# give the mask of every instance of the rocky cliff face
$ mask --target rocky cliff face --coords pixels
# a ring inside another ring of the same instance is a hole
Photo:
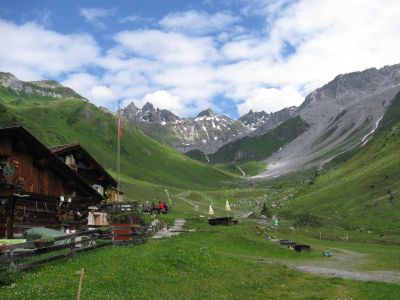
[[[296,115],[296,109],[298,109],[294,106],[292,107],[288,107],[276,112],[270,113],[269,114],[264,111],[258,112],[254,112],[251,110],[246,114],[238,119],[243,123],[252,131],[252,135],[260,135],[264,134],[280,125],[282,123]]]
[[[0,72],[0,85],[4,87],[9,88],[18,93],[34,94],[42,96],[57,98],[65,98],[63,99],[75,98],[86,99],[81,96],[71,89],[62,85],[55,81],[51,80],[35,81],[29,82],[25,82],[20,80],[11,73]]]
[[[269,159],[271,164],[269,170],[262,176],[275,176],[305,167],[315,166],[319,167],[339,155],[357,147],[362,147],[373,134],[395,95],[400,89],[400,64],[390,66],[386,66],[380,69],[368,69],[361,72],[355,72],[338,76],[332,81],[308,95],[303,104],[294,112],[310,125],[309,129]]]
[[[226,116],[216,114],[210,109],[201,112],[194,118],[180,118],[167,110],[155,109],[151,103],[147,103],[140,109],[136,107],[134,103],[130,103],[123,111],[123,116],[129,121],[149,135],[157,139],[169,144],[181,152],[186,152],[194,149],[198,149],[205,153],[210,153],[214,152],[221,146],[229,142],[249,133],[251,131],[240,121],[236,121]]]

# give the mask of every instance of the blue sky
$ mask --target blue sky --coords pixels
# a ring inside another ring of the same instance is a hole
[[[139,108],[148,100],[158,107],[168,109],[180,116],[193,116],[207,107],[236,118],[249,110],[273,112],[288,106],[299,105],[308,93],[333,79],[336,75],[400,62],[400,2],[395,0],[235,0],[205,1],[175,0],[119,1],[14,1],[0,1],[0,31],[2,39],[0,50],[0,71],[10,72],[23,80],[53,79],[71,87],[97,105],[115,110],[117,99],[126,105],[133,101]]]

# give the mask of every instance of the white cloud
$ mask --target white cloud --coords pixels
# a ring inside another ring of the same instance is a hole
[[[71,75],[67,79],[62,82],[63,85],[70,87],[86,98],[91,100],[95,104],[103,106],[113,106],[112,104],[118,100],[112,89],[102,84],[101,80],[97,77],[87,73],[76,73]]]
[[[86,8],[80,7],[79,10],[80,15],[85,18],[86,21],[92,24],[101,29],[105,29],[106,26],[102,20],[107,17],[114,15],[116,13],[116,9],[115,8],[111,9],[100,8],[96,7],[90,8]]]
[[[90,74],[86,73],[74,73],[67,77],[62,83],[64,85],[69,87],[73,89],[80,94],[85,97],[89,97],[88,91],[99,82],[98,78]]]
[[[223,31],[237,23],[241,19],[237,16],[236,16],[229,12],[218,12],[214,14],[193,10],[189,10],[189,11],[173,13],[167,15],[162,19],[160,20],[159,24],[166,29],[172,31],[184,32],[194,34],[202,34]]]
[[[0,69],[14,73],[24,79],[38,79],[69,75],[64,82],[97,104],[114,103],[117,98],[126,102],[132,100],[141,105],[147,95],[161,108],[168,108],[182,116],[193,115],[200,110],[212,105],[214,99],[223,98],[236,104],[240,114],[250,109],[271,111],[299,103],[302,96],[332,79],[338,74],[400,62],[400,25],[400,2],[395,0],[307,0],[295,1],[243,0],[249,4],[254,4],[252,12],[247,5],[246,17],[239,18],[225,11],[214,14],[191,10],[167,15],[149,29],[127,30],[115,33],[112,37],[115,44],[101,54],[98,46],[91,36],[86,34],[67,35],[48,30],[34,23],[28,23],[21,25],[0,21],[0,31],[2,35],[2,46],[0,50]],[[246,27],[246,18],[251,18],[255,15],[264,17],[265,30],[254,32],[250,27]],[[93,21],[101,21],[108,16],[109,11],[92,11],[92,15],[85,16]],[[89,67],[96,67],[96,76],[89,74]],[[137,16],[131,15],[133,23]]]
[[[209,25],[204,25],[205,15],[201,12],[189,11],[167,15],[160,22],[166,30],[140,30],[119,32],[115,37],[117,44],[106,57],[109,78],[119,78],[111,88],[120,90],[122,97],[132,99],[143,99],[143,95],[153,93],[160,90],[167,91],[178,98],[183,115],[193,114],[196,108],[202,109],[212,105],[213,97],[222,96],[237,103],[238,110],[241,114],[251,109],[273,111],[281,109],[286,106],[299,105],[303,97],[314,89],[334,78],[338,74],[398,62],[400,49],[398,20],[400,7],[395,1],[366,0],[361,2],[357,0],[330,0],[324,1],[304,0],[299,2],[287,1],[274,2],[268,1],[257,1],[259,6],[258,14],[266,17],[266,31],[256,33],[249,31],[234,36],[230,34],[214,35],[210,34],[213,25],[212,16],[208,16]],[[205,29],[201,34],[209,33],[199,38],[197,25]],[[289,54],[285,48],[288,43],[295,50]],[[167,107],[163,105],[160,101],[160,108]]]
[[[84,67],[95,63],[99,53],[99,47],[93,38],[87,34],[61,34],[44,28],[34,23],[27,23],[20,25],[5,21],[0,19],[0,28],[2,44],[0,48],[0,70],[9,71],[24,80],[36,80],[44,78],[55,78],[62,74],[81,70]]]
[[[255,91],[255,94],[246,99],[246,101],[237,105],[239,114],[242,115],[247,113],[251,109],[254,111],[261,111],[263,110],[269,113],[280,110],[286,107],[295,106],[300,105],[304,98],[296,89],[289,87],[285,87],[281,89],[271,88],[261,88]]]
[[[122,23],[127,23],[144,22],[149,22],[153,20],[152,18],[146,18],[136,14],[132,14],[119,19],[119,22]]]
[[[99,104],[104,103],[104,105],[107,105],[109,101],[116,100],[113,92],[109,87],[96,85],[91,88],[89,92],[89,98],[93,100],[97,103]]]
[[[208,60],[213,60],[217,53],[216,49],[214,47],[212,38],[208,37],[197,38],[195,37],[188,37],[179,33],[169,33],[157,30],[145,30],[141,31],[127,31],[121,32],[116,35],[115,40],[124,48],[127,55],[137,55],[142,57],[151,59],[168,64],[186,64],[197,63]]]
[[[162,108],[167,109],[178,115],[186,114],[185,113],[187,108],[181,98],[172,94],[168,91],[163,90],[159,90],[152,93],[150,93],[146,94],[143,98],[138,104],[141,106],[148,102],[152,103],[156,108],[158,107]]]

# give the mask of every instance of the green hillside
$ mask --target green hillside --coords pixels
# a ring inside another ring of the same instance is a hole
[[[245,137],[230,143],[223,146],[215,153],[209,155],[210,161],[213,163],[246,162],[251,161],[259,161],[267,158],[281,147],[294,139],[310,127],[301,118],[297,116],[286,121],[274,129],[265,134],[249,137]]]
[[[318,177],[287,207],[285,212],[287,217],[294,218],[299,214],[310,213],[320,219],[324,226],[338,226],[350,230],[373,233],[384,237],[400,233],[400,168],[400,92],[394,100],[381,122],[375,137],[352,158],[335,171]]]
[[[185,153],[185,155],[189,157],[198,161],[200,161],[206,163],[208,162],[206,156],[207,155],[200,150],[196,149],[192,150],[191,150]]]
[[[115,117],[83,99],[57,99],[25,94],[18,94],[9,89],[0,87],[0,127],[22,125],[44,143],[49,146],[74,142],[79,142],[111,172],[115,171],[116,151],[116,121]],[[125,124],[121,147],[121,173],[130,180],[134,180],[152,183],[159,185],[183,188],[201,188],[206,187],[210,188],[217,187],[220,182],[232,179],[230,175],[212,167],[193,160],[168,147],[157,142],[129,125]]]

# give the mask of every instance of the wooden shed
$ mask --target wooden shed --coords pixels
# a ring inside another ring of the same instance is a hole
[[[22,233],[25,229],[37,226],[43,226],[56,229],[64,224],[74,229],[78,229],[87,223],[88,207],[94,205],[98,205],[104,200],[104,196],[99,193],[84,180],[80,174],[69,167],[25,129],[21,127],[0,128],[0,236],[13,237],[14,233]]]

